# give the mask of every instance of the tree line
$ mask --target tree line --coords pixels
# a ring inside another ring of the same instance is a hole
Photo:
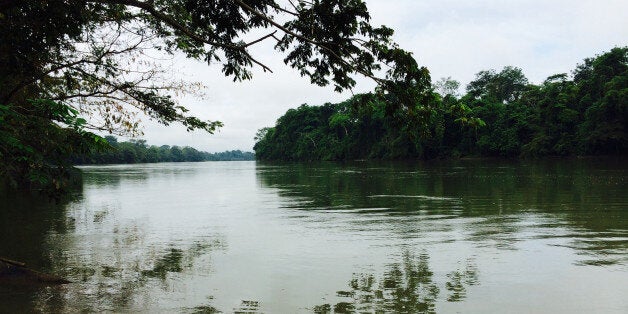
[[[194,148],[186,146],[184,147],[164,145],[160,146],[151,145],[147,145],[146,140],[138,139],[134,139],[124,142],[119,142],[115,136],[106,136],[105,139],[111,148],[100,150],[95,150],[87,154],[72,157],[73,163],[81,165],[90,164],[121,164],[144,163],[171,162],[189,162],[212,161],[237,161],[254,160],[254,154],[251,152],[244,152],[240,150],[236,150],[214,153],[199,151]]]
[[[477,73],[475,79],[467,85],[465,95],[458,95],[459,83],[450,78],[442,79],[432,85],[431,91],[407,111],[391,111],[389,103],[394,101],[392,94],[380,99],[370,94],[357,95],[341,103],[318,106],[302,105],[295,109],[291,109],[278,119],[275,126],[261,129],[256,134],[255,154],[258,160],[284,160],[288,161],[319,160],[441,158],[473,156],[527,157],[593,155],[625,155],[628,151],[628,47],[618,47],[593,58],[587,58],[572,71],[571,75],[563,73],[550,76],[540,84],[531,84],[519,68],[506,66],[500,71],[490,70]]]

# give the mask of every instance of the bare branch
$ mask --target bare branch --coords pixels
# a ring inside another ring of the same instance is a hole
[[[69,95],[61,95],[54,97],[50,98],[51,100],[58,101],[68,100],[76,98],[90,98],[94,97],[99,98],[97,97],[115,98],[107,96],[114,93],[118,90],[114,89],[111,89],[113,90],[105,91],[100,91],[100,90],[89,93],[80,93]]]
[[[244,47],[247,47],[253,45],[266,39],[270,37],[274,37],[274,34],[278,31],[275,31],[258,39],[244,45]]]
[[[5,103],[9,103],[12,97],[22,89],[44,78],[50,74],[61,70],[65,68],[70,68],[82,64],[97,64],[102,61],[105,57],[127,53],[136,50],[145,40],[145,36],[141,35],[141,37],[136,43],[121,50],[112,50],[113,46],[117,40],[121,37],[121,32],[117,32],[115,38],[110,41],[108,45],[108,49],[104,51],[94,59],[83,58],[69,63],[50,62],[56,65],[39,73],[30,79],[18,83],[7,95],[3,101]]]
[[[296,6],[293,2],[292,0],[288,0],[288,1],[293,8],[294,10],[298,12],[298,8]]]
[[[245,51],[246,56],[253,62],[257,64],[265,71],[269,71],[270,73],[274,73],[271,68],[262,63],[254,58],[247,52]]]
[[[281,7],[282,6],[276,5],[272,5],[270,6],[277,10],[281,12],[283,12],[291,15],[296,16],[298,17],[298,13],[291,11]],[[295,10],[295,11],[297,10],[295,6],[291,3],[291,4]]]

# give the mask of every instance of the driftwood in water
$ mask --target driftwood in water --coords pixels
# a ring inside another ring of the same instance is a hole
[[[71,282],[60,277],[39,272],[26,267],[26,264],[8,259],[0,257],[0,283],[29,284],[66,284]]]
[[[0,262],[4,262],[12,265],[22,267],[26,267],[26,264],[24,263],[12,260],[1,257],[0,258]]]

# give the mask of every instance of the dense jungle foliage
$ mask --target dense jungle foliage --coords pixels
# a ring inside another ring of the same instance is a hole
[[[560,74],[550,76],[540,85],[530,84],[520,68],[506,67],[499,72],[493,70],[477,72],[476,79],[468,84],[464,96],[457,96],[459,84],[451,79],[444,79],[435,83],[430,101],[434,103],[425,124],[417,126],[403,124],[403,116],[387,114],[387,105],[368,95],[358,95],[344,102],[319,106],[302,105],[296,109],[291,109],[278,119],[275,126],[259,130],[256,136],[255,153],[258,160],[337,160],[370,159],[439,158],[470,156],[497,156],[506,157],[523,156],[625,155],[628,151],[628,47],[614,49],[597,57],[585,59],[570,75]]]
[[[254,154],[251,152],[244,152],[240,150],[235,150],[213,153],[199,151],[194,148],[186,146],[184,147],[164,145],[160,146],[151,145],[147,145],[145,140],[132,140],[125,142],[119,142],[117,138],[113,136],[106,136],[105,139],[111,147],[110,149],[93,151],[89,154],[73,157],[73,164],[120,164],[143,163],[170,162],[188,162],[211,161],[235,161],[254,160]]]

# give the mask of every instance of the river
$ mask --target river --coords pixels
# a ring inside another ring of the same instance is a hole
[[[469,160],[424,162],[378,162],[269,164],[252,162],[219,162],[84,166],[83,188],[68,201],[50,205],[32,198],[6,197],[0,200],[0,256],[26,262],[31,268],[66,277],[71,284],[55,286],[0,284],[0,312],[8,312],[285,313],[434,313],[628,313],[628,163],[615,159],[561,159],[540,161]]]

